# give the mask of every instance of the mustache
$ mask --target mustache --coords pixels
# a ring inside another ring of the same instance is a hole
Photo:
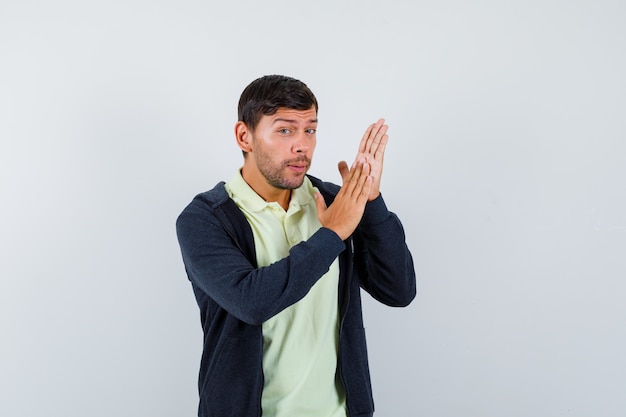
[[[305,156],[300,156],[300,157],[288,160],[283,163],[285,167],[286,166],[291,165],[293,164],[305,162],[309,167],[311,164],[311,159]]]

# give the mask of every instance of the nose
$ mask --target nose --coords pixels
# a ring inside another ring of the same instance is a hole
[[[292,147],[292,151],[295,153],[303,153],[309,150],[309,142],[307,137],[305,133],[303,132],[299,132],[299,133],[295,135],[294,140]]]

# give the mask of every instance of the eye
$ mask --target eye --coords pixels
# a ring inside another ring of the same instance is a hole
[[[316,129],[310,128],[311,129],[307,129],[305,132],[308,134],[314,134],[316,133]]]
[[[287,135],[291,133],[291,130],[287,128],[282,128],[277,131],[282,134]]]

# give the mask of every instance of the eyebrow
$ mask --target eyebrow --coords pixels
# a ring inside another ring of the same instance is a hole
[[[282,122],[294,124],[298,122],[294,119],[277,118],[271,123],[274,124],[275,124],[279,122]],[[310,123],[318,123],[318,119],[317,118],[315,119],[311,119],[307,122]]]

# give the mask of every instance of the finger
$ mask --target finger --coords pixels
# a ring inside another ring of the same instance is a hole
[[[373,152],[375,161],[376,160],[382,162],[384,158],[384,154],[389,137],[385,133],[381,138],[376,147],[375,151]]]
[[[340,161],[338,164],[338,169],[340,173],[341,177],[344,183],[346,181],[349,175],[349,170],[346,161]]]
[[[367,142],[368,146],[366,146],[365,150],[368,154],[372,152],[372,146],[376,141],[377,137],[380,142],[381,131],[383,128],[386,133],[387,127],[385,124],[385,119],[378,119],[375,124],[370,133],[370,137]],[[384,131],[383,134],[384,136]]]
[[[376,124],[373,124],[369,125],[365,132],[359,145],[359,149],[358,150],[359,153],[363,153],[366,151],[367,143],[369,139],[371,133],[375,125]]]
[[[345,192],[347,196],[353,196],[355,190],[359,188],[359,181],[362,175],[363,169],[365,162],[365,158],[360,158],[359,160],[354,162],[352,168],[349,172],[347,180],[344,184]]]
[[[358,197],[358,199],[359,203],[363,203],[368,201],[372,186],[373,186],[373,180],[372,176],[367,176],[364,183],[362,189],[361,187],[361,192]]]
[[[324,212],[327,208],[326,204],[323,197],[319,191],[314,192],[315,203],[317,208],[318,215]]]
[[[369,149],[369,153],[373,155],[376,155],[378,148],[383,140],[384,137],[387,136],[388,126],[389,125],[382,125],[378,130],[373,138]]]
[[[350,195],[354,198],[358,199],[361,194],[366,183],[370,173],[370,166],[367,162],[363,161],[357,168],[355,171],[354,188],[353,186]]]
[[[372,145],[373,143],[379,135],[381,128],[385,127],[385,132],[388,130],[384,124],[386,119],[379,119],[376,123],[371,124],[363,136],[363,145],[358,148],[362,151],[360,152],[371,153],[372,151]]]

